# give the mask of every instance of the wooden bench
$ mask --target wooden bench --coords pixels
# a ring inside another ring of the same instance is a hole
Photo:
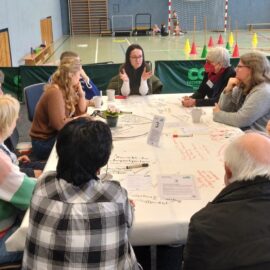
[[[40,48],[40,51],[36,53],[31,54],[31,53],[27,55],[24,57],[25,65],[29,65],[33,66],[34,65],[38,65],[42,64],[51,56],[53,52],[53,48],[52,44],[48,45],[46,47]]]
[[[270,26],[270,22],[268,23],[251,23],[247,24],[249,32],[250,31],[252,31],[254,26]]]

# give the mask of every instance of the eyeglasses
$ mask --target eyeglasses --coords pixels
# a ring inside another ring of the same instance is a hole
[[[241,68],[245,67],[250,68],[248,66],[244,65],[239,65],[239,64],[235,67],[237,68]]]
[[[139,56],[131,56],[130,58],[134,60],[137,59],[142,59],[143,56],[141,55]]]

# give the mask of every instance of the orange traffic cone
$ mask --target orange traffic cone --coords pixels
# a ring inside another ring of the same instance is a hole
[[[190,55],[196,55],[197,53],[195,42],[193,42],[192,45],[191,52],[190,50]]]
[[[214,47],[214,44],[212,36],[210,36],[208,44],[208,47]]]
[[[232,57],[239,57],[239,50],[238,45],[236,42],[233,52]]]
[[[219,45],[223,45],[224,44],[223,39],[221,34],[220,33],[219,38],[217,44]]]

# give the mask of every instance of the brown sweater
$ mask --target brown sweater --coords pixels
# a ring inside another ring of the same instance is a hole
[[[52,137],[56,136],[57,132],[68,122],[75,116],[81,115],[86,111],[80,111],[78,104],[75,106],[76,110],[75,114],[71,116],[70,111],[66,109],[63,95],[60,89],[55,85],[51,85],[42,95],[36,107],[31,129],[30,132],[30,136],[35,139],[46,140]]]

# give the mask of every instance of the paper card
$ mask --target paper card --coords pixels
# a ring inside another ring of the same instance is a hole
[[[199,199],[197,188],[194,179],[192,175],[161,175],[163,176],[159,176],[158,180],[159,192],[161,198],[166,199],[175,199],[188,200],[192,200]]]
[[[140,175],[128,175],[125,180],[126,180],[126,186],[128,191],[143,191],[150,190],[152,186],[151,183],[151,178],[150,176]]]
[[[158,147],[159,143],[159,142],[163,128],[165,120],[165,117],[161,116],[155,115],[153,119],[150,131],[148,136],[147,143],[154,146]]]

